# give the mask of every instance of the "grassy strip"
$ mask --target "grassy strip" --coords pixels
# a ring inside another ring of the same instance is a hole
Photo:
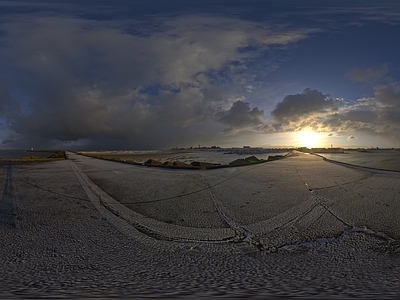
[[[20,158],[0,158],[0,161],[12,161],[19,162],[24,161],[22,162],[29,161],[33,162],[44,161],[48,161],[61,160],[66,159],[66,155],[64,150],[56,151],[44,150],[42,151],[36,151],[39,152],[49,152],[54,153],[54,154],[48,157],[34,156],[35,155],[29,156],[24,156]],[[28,151],[31,152],[36,152],[34,151]]]

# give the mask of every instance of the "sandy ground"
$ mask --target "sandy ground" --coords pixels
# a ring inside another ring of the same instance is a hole
[[[243,159],[252,155],[256,155],[258,159],[263,159],[267,160],[270,155],[285,155],[290,151],[280,151],[260,153],[255,153],[258,149],[251,149],[246,152],[246,148],[243,154],[235,153],[231,152],[227,154],[222,151],[216,150],[174,150],[170,151],[153,153],[149,152],[141,153],[125,153],[128,151],[81,151],[80,154],[97,157],[102,157],[108,159],[114,159],[142,164],[148,160],[153,159],[162,163],[167,162],[183,162],[189,164],[193,162],[201,162],[216,163],[226,165],[238,159]],[[243,150],[241,149],[237,151]]]
[[[400,177],[395,174],[383,174],[348,168],[327,162],[313,155],[298,154],[285,159],[252,166],[212,170],[183,170],[150,168],[90,158],[69,153],[69,161],[13,163],[3,162],[0,166],[0,185],[3,189],[0,205],[0,298],[23,297],[206,297],[317,297],[332,298],[363,297],[400,298],[398,284],[400,277]]]

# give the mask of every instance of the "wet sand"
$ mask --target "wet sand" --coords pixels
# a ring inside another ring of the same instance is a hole
[[[183,170],[151,168],[95,159],[69,153],[69,160],[51,162],[1,163],[0,185],[3,189],[0,216],[1,283],[0,297],[46,296],[95,297],[249,297],[318,296],[327,298],[364,297],[399,298],[398,287],[400,276],[400,177],[392,174],[381,174],[330,163],[314,155],[296,154],[285,159],[252,166],[211,170]]]

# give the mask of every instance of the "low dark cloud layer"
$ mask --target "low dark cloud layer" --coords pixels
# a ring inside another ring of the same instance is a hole
[[[0,117],[7,119],[12,119],[19,114],[20,111],[19,104],[11,95],[8,89],[6,84],[4,82],[0,81]]]
[[[395,82],[385,85],[379,85],[374,88],[374,97],[362,98],[353,103],[347,103],[341,99],[331,97],[316,90],[305,89],[302,94],[290,95],[286,96],[282,101],[278,103],[272,112],[274,129],[281,131],[292,131],[304,128],[311,128],[316,131],[323,132],[330,136],[341,135],[346,135],[346,133],[368,133],[368,134],[394,140],[400,138],[400,83]],[[349,135],[348,140],[356,139],[354,135]]]
[[[252,109],[250,107],[250,103],[237,100],[239,101],[234,102],[230,109],[228,111],[222,112],[217,113],[218,120],[222,123],[228,125],[228,131],[233,131],[253,127],[260,125],[264,123],[264,111],[260,110],[256,107]]]
[[[319,123],[321,117],[337,112],[339,108],[343,105],[343,101],[339,99],[334,98],[327,94],[324,94],[318,91],[307,88],[301,94],[287,95],[282,101],[277,104],[275,109],[271,113],[277,125],[283,130],[294,130],[306,126],[314,126],[314,123]]]
[[[102,139],[119,141],[124,140],[129,147],[145,148],[155,143],[147,140],[145,132],[150,133],[172,131],[177,137],[191,135],[188,131],[205,122],[215,123],[203,129],[211,130],[208,134],[218,134],[224,130],[223,125],[229,130],[261,123],[263,112],[254,107],[251,111],[243,102],[236,102],[241,89],[245,90],[249,87],[239,87],[252,77],[246,65],[271,47],[287,45],[307,37],[309,29],[272,29],[254,22],[210,16],[182,17],[172,19],[160,20],[158,30],[143,29],[139,35],[127,31],[117,22],[106,22],[73,18],[40,17],[33,16],[17,22],[10,21],[1,26],[4,33],[0,54],[4,65],[8,66],[9,86],[1,86],[2,115],[11,131],[2,143],[11,145],[17,135],[20,141],[29,136],[29,143],[34,143],[34,137],[41,143],[58,141],[60,145],[79,145]],[[171,146],[160,137],[153,137],[160,141],[160,146]],[[11,100],[11,92],[18,94],[20,98]]]
[[[5,148],[160,148],[224,142],[241,144],[249,135],[262,136],[261,140],[269,133],[291,133],[303,128],[311,128],[332,137],[358,137],[361,133],[389,139],[400,139],[400,84],[398,80],[398,47],[393,41],[400,22],[397,5],[370,3],[361,7],[357,4],[334,4],[306,7],[294,3],[292,9],[265,1],[238,1],[234,7],[219,3],[194,5],[191,1],[176,4],[157,1],[160,7],[153,7],[145,2],[133,5],[128,1],[109,3],[83,0],[78,3],[31,1],[0,2],[0,59],[0,143]],[[337,56],[337,41],[342,42],[343,55]],[[370,31],[378,22],[386,31]],[[373,41],[379,36],[379,44]]]

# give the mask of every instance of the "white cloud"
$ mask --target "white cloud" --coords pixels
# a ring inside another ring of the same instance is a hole
[[[277,104],[275,108],[271,113],[275,124],[274,127],[283,130],[292,131],[300,127],[318,127],[323,117],[336,113],[344,104],[343,100],[338,98],[334,98],[327,94],[322,94],[321,92],[307,88],[301,94],[291,95],[287,95],[282,101]]]
[[[400,83],[394,82],[386,85],[379,85],[375,87],[374,95],[371,97],[362,98],[353,103],[347,103],[340,99],[325,95],[318,91],[307,89],[301,94],[291,95],[286,96],[276,107],[272,112],[273,118],[273,126],[274,130],[283,131],[293,131],[300,127],[310,127],[317,131],[324,132],[329,132],[331,136],[347,133],[365,133],[387,139],[400,139]],[[348,140],[353,139],[355,136],[351,134]]]
[[[0,56],[8,77],[8,94],[12,91],[25,96],[14,99],[15,106],[14,113],[2,116],[7,118],[14,135],[36,137],[42,142],[56,140],[67,142],[83,140],[130,140],[130,146],[145,147],[146,136],[151,132],[173,131],[177,136],[188,135],[200,125],[214,134],[221,126],[215,116],[220,112],[226,112],[236,100],[241,89],[249,89],[250,83],[238,88],[234,83],[244,83],[253,76],[245,64],[273,46],[285,46],[305,38],[313,31],[308,29],[273,28],[253,22],[221,17],[203,16],[159,20],[157,31],[147,31],[142,35],[130,33],[117,23],[59,17],[27,17],[22,21],[9,21],[1,26],[5,34],[1,38]],[[261,122],[260,110],[254,107],[252,111],[242,111],[244,120],[253,114],[257,115],[248,123]],[[226,117],[224,122],[228,127],[234,124]],[[26,108],[21,113],[17,108],[21,105]],[[215,122],[213,126],[206,126],[204,122]],[[4,96],[1,101],[10,103]]]
[[[250,103],[239,100],[232,104],[229,110],[225,111],[217,112],[218,121],[229,126],[227,131],[233,131],[245,129],[260,125],[264,123],[264,111],[260,110],[257,108],[250,109]]]
[[[400,105],[400,82],[393,82],[393,83],[385,85],[379,85],[375,87],[374,92],[375,98],[382,104],[386,106],[398,108]]]
[[[376,67],[362,69],[360,68],[355,68],[350,71],[346,75],[347,78],[353,81],[365,82],[370,83],[376,82],[378,80],[382,79],[382,77],[388,73],[388,69],[387,65],[381,65],[379,66],[374,66]]]

